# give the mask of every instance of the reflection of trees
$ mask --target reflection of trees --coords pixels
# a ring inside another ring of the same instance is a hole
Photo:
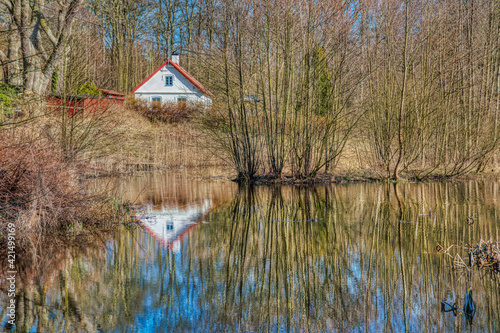
[[[143,250],[136,243],[137,232],[133,232],[133,229],[115,234],[111,243],[106,244],[113,235],[91,234],[82,235],[81,242],[74,241],[71,246],[53,246],[45,240],[45,251],[39,251],[43,256],[36,262],[28,259],[18,262],[18,270],[24,272],[17,278],[16,309],[16,317],[17,331],[28,332],[34,327],[39,331],[96,332],[99,328],[106,331],[130,327],[135,321],[133,314],[140,312],[146,291],[140,288],[140,280],[146,278],[138,268]],[[1,295],[2,305],[7,299],[4,288]],[[5,318],[7,309],[3,306],[0,315]]]
[[[497,299],[496,286],[487,281],[480,281],[480,274],[471,275],[470,279],[460,278],[449,267],[448,256],[424,253],[432,252],[437,243],[455,244],[493,235],[490,231],[496,230],[494,215],[499,205],[486,198],[498,189],[494,185],[487,191],[452,184],[406,185],[367,185],[305,189],[262,189],[240,192],[232,202],[218,208],[211,216],[211,224],[194,235],[195,248],[200,250],[194,257],[204,262],[202,276],[210,276],[210,280],[218,281],[224,288],[207,287],[208,299],[220,300],[215,321],[230,328],[256,329],[261,328],[335,329],[340,331],[359,328],[395,330],[420,328],[427,331],[445,325],[448,319],[439,312],[438,301],[450,290],[461,296],[468,285],[474,284],[484,296],[482,300],[485,309]],[[476,212],[483,217],[482,224],[472,228],[463,223],[470,212]],[[271,222],[277,220],[310,220],[317,216],[318,222]],[[486,319],[482,324],[492,325]],[[499,315],[493,315],[495,322]]]
[[[498,238],[498,185],[493,183],[448,184],[367,184],[310,188],[264,188],[240,190],[231,201],[219,205],[183,243],[181,254],[166,251],[153,239],[137,228],[117,233],[104,247],[103,242],[82,255],[69,252],[63,266],[55,266],[50,278],[35,281],[18,293],[20,307],[18,324],[28,330],[31,325],[56,331],[129,331],[133,330],[188,331],[274,331],[278,330],[309,331],[331,330],[344,331],[400,331],[404,329],[420,331],[443,331],[450,327],[460,330],[467,323],[461,318],[439,312],[439,302],[453,292],[460,298],[472,285],[479,313],[472,327],[479,331],[497,331],[500,320],[498,285],[475,270],[463,276],[451,270],[449,256],[431,253],[438,242],[444,246],[486,238]],[[478,214],[478,222],[472,226],[467,225],[465,217]],[[316,222],[276,222],[307,220]]]
[[[207,288],[211,299],[220,300],[217,321],[228,328],[250,330],[266,327],[274,330],[280,327],[308,329],[343,329],[355,327],[364,320],[365,301],[359,294],[361,276],[356,268],[360,255],[349,248],[353,240],[352,229],[344,218],[345,204],[342,200],[335,200],[336,193],[327,188],[307,190],[297,188],[249,191],[241,191],[231,203],[218,209],[211,215],[211,222],[206,233],[195,235],[196,249],[207,249],[219,255],[202,255],[204,261],[211,261],[205,267],[206,274],[215,277],[214,281],[223,281],[224,289]],[[213,235],[229,234],[223,241],[214,242]],[[310,221],[317,218],[317,222],[277,222],[282,221]],[[214,267],[222,267],[213,271]]]

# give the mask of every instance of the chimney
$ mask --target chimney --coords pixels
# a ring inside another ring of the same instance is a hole
[[[177,64],[179,64],[179,53],[175,51],[174,51],[171,56],[171,61]]]

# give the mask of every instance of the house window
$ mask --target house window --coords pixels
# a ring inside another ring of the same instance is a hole
[[[165,76],[165,86],[173,86],[173,76]]]
[[[178,107],[183,108],[184,108],[186,107],[186,103],[187,101],[185,97],[181,97],[177,99],[178,105]]]
[[[167,222],[166,226],[166,230],[173,230],[174,228],[174,223],[172,222]]]
[[[161,97],[152,97],[151,102],[154,104],[161,104]]]

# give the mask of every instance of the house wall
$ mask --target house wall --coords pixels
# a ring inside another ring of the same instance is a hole
[[[123,94],[109,90],[105,89],[100,89],[100,90],[104,97],[106,97],[115,101],[115,104],[122,106],[124,105],[125,98],[125,94]]]
[[[177,103],[178,98],[186,98],[187,101],[193,103],[202,103],[206,105],[211,105],[211,99],[202,94],[195,86],[172,66],[168,64],[165,66],[140,87],[135,93],[135,98],[151,102],[153,98],[157,97],[161,98],[162,103]],[[173,86],[165,86],[164,76],[173,76]]]
[[[79,113],[78,112],[84,109],[84,101],[82,100],[78,100],[68,99],[65,103],[60,99],[56,97],[49,97],[46,101],[46,105],[48,109],[56,113],[60,113],[65,109],[68,115],[75,113]]]
[[[201,103],[205,105],[211,105],[212,102],[210,98],[208,98],[202,94],[186,93],[145,93],[139,94],[141,93],[135,93],[135,98],[151,102],[153,98],[160,97],[162,103],[177,103],[179,98],[185,98],[187,102],[194,103]]]
[[[109,98],[100,98],[98,99],[86,99],[84,100],[84,104],[85,112],[103,112],[107,110],[113,106],[114,105],[123,105],[123,102],[121,101]]]
[[[122,96],[117,96],[108,94],[106,96],[108,99],[113,101],[113,103],[118,105],[123,106],[125,98]]]
[[[115,103],[116,104],[123,107],[124,105],[124,98],[118,98],[120,97],[115,98],[111,97],[110,98],[114,99]]]

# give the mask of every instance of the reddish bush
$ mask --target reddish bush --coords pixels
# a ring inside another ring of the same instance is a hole
[[[200,113],[200,107],[192,104],[187,104],[182,106],[172,103],[163,103],[165,104],[155,103],[152,104],[141,100],[133,100],[127,104],[132,108],[132,109],[153,122],[157,121],[167,123],[180,123],[187,122],[193,118],[196,114]]]
[[[0,131],[0,230],[10,222],[16,223],[18,234],[28,237],[32,234],[51,233],[60,230],[65,231],[77,226],[88,225],[99,221],[104,214],[106,204],[103,198],[87,195],[79,181],[79,172],[74,164],[67,162],[60,146],[48,139],[40,137],[32,138],[28,130],[17,129],[13,131]],[[101,212],[96,214],[96,209]]]
[[[67,164],[63,162],[62,151],[46,140],[29,140],[25,134],[17,130],[15,135],[10,132],[0,132],[0,142],[4,143],[0,150],[0,203],[4,210],[4,216],[13,210],[27,209],[35,203],[40,209],[39,213],[43,214],[45,202],[50,202],[50,206],[65,206],[66,199],[70,200],[74,196],[73,189],[75,185]]]

